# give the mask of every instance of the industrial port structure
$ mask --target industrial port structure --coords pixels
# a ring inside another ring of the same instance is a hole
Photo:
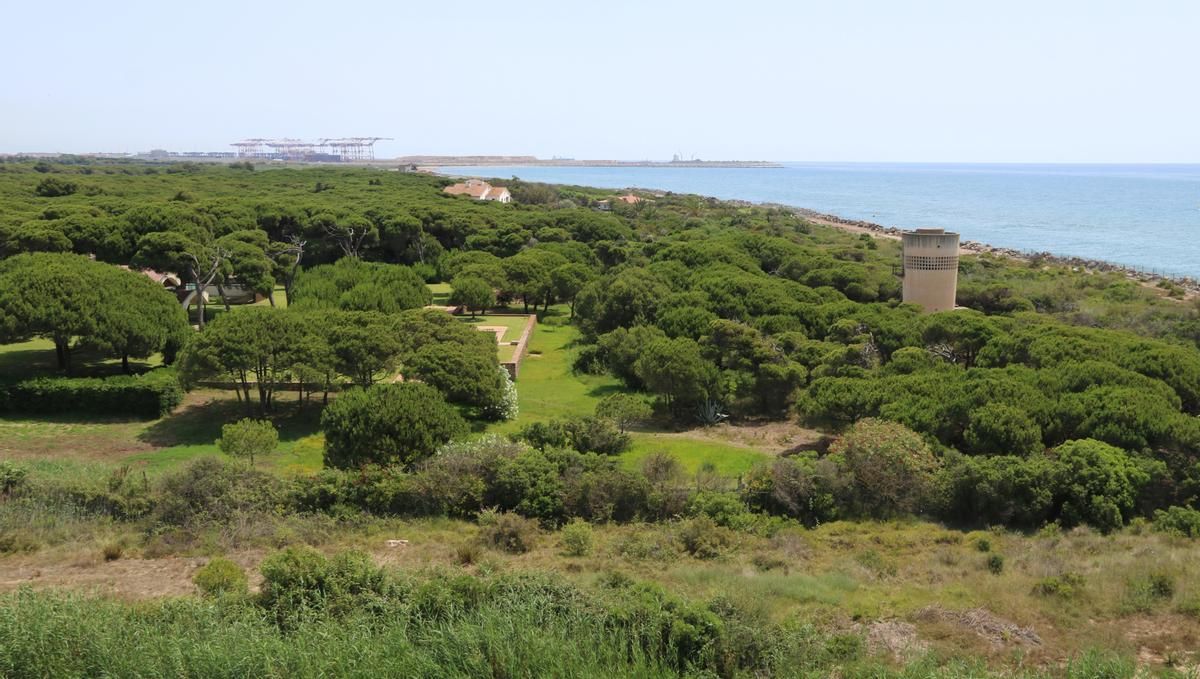
[[[375,159],[374,148],[377,141],[389,141],[393,138],[371,137],[322,138],[314,142],[288,138],[278,139],[253,138],[231,143],[236,150],[236,156],[240,158],[291,161],[324,162],[341,162],[370,161]]]
[[[959,234],[933,228],[902,232],[901,236],[903,252],[903,274],[902,297],[904,302],[918,304],[925,313],[953,310],[956,304],[956,295],[958,264]]]

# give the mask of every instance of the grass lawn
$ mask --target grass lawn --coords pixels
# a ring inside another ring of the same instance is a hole
[[[571,367],[575,353],[571,345],[580,338],[578,330],[570,326],[538,325],[530,341],[530,352],[522,362],[517,385],[520,413],[516,420],[494,425],[488,430],[503,433],[513,432],[532,422],[589,415],[593,413],[596,405],[602,397],[621,390],[620,383],[612,376],[579,375],[572,373]]]
[[[431,304],[445,306],[449,305],[449,298],[452,292],[452,287],[446,281],[441,283],[431,283],[427,285],[433,295],[433,300]]]
[[[518,340],[527,320],[527,316],[510,316],[480,315],[473,319],[468,315],[457,318],[459,321],[468,324],[478,327],[483,326],[504,326],[506,330],[502,340],[503,344],[498,345],[498,358],[501,362],[512,361],[517,347],[509,343]],[[534,336],[539,332],[535,329]]]
[[[687,434],[633,433],[633,447],[621,456],[621,462],[627,469],[638,470],[642,460],[651,453],[664,452],[672,455],[679,460],[685,472],[692,474],[709,465],[720,475],[734,477],[744,474],[756,464],[771,458],[769,454],[756,450],[723,442],[691,437]]]
[[[221,454],[215,442],[220,436],[223,425],[248,415],[230,392],[207,390],[189,394],[184,406],[169,416],[151,421],[108,419],[81,419],[61,416],[45,416],[34,419],[19,417],[0,417],[0,458],[108,465],[129,465],[152,474],[166,470],[197,457]],[[276,452],[257,463],[260,467],[286,473],[318,471],[321,467],[323,439],[318,430],[320,403],[308,404],[301,412],[285,393],[281,395],[277,413],[270,417],[280,431],[280,444]]]

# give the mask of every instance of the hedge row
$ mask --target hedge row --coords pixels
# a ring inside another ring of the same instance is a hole
[[[167,414],[182,401],[184,393],[174,369],[160,368],[138,376],[117,376],[102,378],[45,377],[0,384],[0,412],[47,414],[76,414],[126,416],[153,419]]]

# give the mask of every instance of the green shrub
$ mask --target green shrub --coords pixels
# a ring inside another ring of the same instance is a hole
[[[287,499],[285,483],[275,475],[209,457],[196,460],[180,470],[167,475],[162,483],[153,515],[156,522],[165,526],[195,526],[201,524],[227,524],[236,517],[274,513]]]
[[[209,596],[231,595],[242,596],[248,594],[248,587],[247,576],[241,567],[228,559],[221,557],[215,557],[197,571],[193,577],[193,582],[202,593]]]
[[[1035,583],[1031,593],[1039,596],[1050,597],[1056,597],[1064,599],[1072,599],[1080,594],[1085,584],[1084,576],[1069,572],[1061,575],[1044,578]]]
[[[379,384],[366,389],[353,389],[341,395],[322,413],[321,426],[325,434],[325,465],[337,468],[357,468],[369,463],[409,465],[432,455],[439,446],[466,432],[466,424],[455,408],[448,404],[437,390],[430,386],[413,382],[396,384]]]
[[[628,450],[632,443],[631,437],[622,431],[610,420],[592,417],[586,417],[568,423],[567,427],[570,434],[571,446],[580,453],[596,453],[606,455],[618,455]]]
[[[539,536],[537,521],[515,514],[488,510],[480,513],[478,521],[480,526],[479,538],[486,546],[503,551],[517,554],[526,552],[533,548]]]
[[[1126,582],[1126,589],[1121,608],[1123,613],[1144,613],[1151,612],[1160,604],[1171,599],[1174,595],[1176,589],[1174,577],[1169,574],[1155,571],[1144,575],[1131,578]]]
[[[1097,440],[1083,439],[1066,442],[1057,448],[1056,453],[1063,470],[1065,500],[1062,510],[1064,520],[1072,524],[1085,523],[1105,533],[1119,529],[1132,514],[1139,489],[1150,478],[1125,451]]]
[[[560,532],[560,540],[565,554],[574,557],[581,557],[590,554],[593,548],[593,531],[591,525],[585,521],[576,519],[563,527]]]
[[[1155,531],[1192,538],[1200,538],[1200,511],[1189,507],[1172,506],[1165,510],[1155,510],[1153,525]]]
[[[43,414],[57,414],[61,413],[108,416],[124,416],[154,419],[164,416],[181,403],[184,393],[173,368],[159,368],[138,376],[124,375],[100,378],[45,377],[0,384],[0,412]]]
[[[60,197],[73,194],[79,189],[76,183],[54,177],[46,177],[39,182],[35,189],[36,196],[45,197]]]
[[[999,575],[1004,571],[1005,559],[1001,554],[991,554],[986,561],[986,565],[989,572],[995,575]]]
[[[696,558],[703,559],[715,558],[731,546],[733,539],[729,530],[720,526],[708,516],[700,515],[693,518],[680,522],[676,532],[676,537],[684,551]]]
[[[257,420],[250,418],[244,418],[237,422],[223,425],[221,438],[216,442],[221,451],[234,458],[247,458],[251,467],[255,465],[255,456],[261,457],[274,452],[278,444],[278,432],[274,424],[267,420]]]
[[[525,426],[517,436],[539,450],[568,447],[582,453],[597,453],[607,455],[617,455],[628,450],[632,443],[631,437],[623,431],[610,419],[591,417],[584,417],[577,420],[567,421],[536,422]]]
[[[871,516],[884,517],[917,511],[927,498],[939,463],[926,443],[918,434],[897,423],[874,419],[865,419],[858,422],[833,444],[830,453],[839,456],[854,479],[856,501],[863,512]]]
[[[313,549],[306,547],[291,547],[267,557],[260,566],[263,579],[260,601],[265,608],[273,613],[280,627],[291,628],[303,621],[321,616],[342,617],[357,613],[378,614],[385,612],[396,602],[396,587],[381,569],[374,565],[369,555],[358,552],[343,552],[330,559]]]
[[[733,493],[710,491],[704,491],[694,495],[688,504],[688,514],[694,516],[703,515],[712,519],[717,525],[737,530],[746,529],[754,523],[755,516],[749,512],[746,505],[737,494]]]
[[[28,473],[25,468],[7,460],[0,460],[0,498],[7,498],[19,492],[26,484]]]
[[[977,550],[981,552],[986,553],[991,551],[991,544],[989,539],[982,537],[975,540],[975,546]]]

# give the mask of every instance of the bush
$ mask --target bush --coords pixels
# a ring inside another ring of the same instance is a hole
[[[1185,507],[1173,506],[1165,510],[1157,510],[1154,515],[1153,526],[1155,531],[1192,538],[1200,537],[1200,510]]]
[[[688,513],[693,516],[703,515],[711,519],[719,526],[739,530],[748,528],[754,521],[754,515],[749,512],[745,503],[735,493],[704,491],[695,495],[688,504]]]
[[[486,546],[503,551],[516,554],[527,552],[536,544],[539,533],[536,521],[512,513],[489,511],[479,514],[480,539]]]
[[[854,478],[858,505],[867,514],[878,518],[917,511],[927,499],[938,464],[927,444],[920,436],[903,425],[876,419],[865,419],[858,422],[832,445],[831,454],[841,457],[845,466]]]
[[[62,413],[109,416],[125,416],[155,419],[167,414],[182,402],[184,392],[173,368],[160,368],[138,376],[123,375],[101,378],[42,377],[0,385],[0,412],[43,414],[57,414]]]
[[[597,453],[605,455],[618,455],[628,450],[632,443],[631,436],[621,431],[610,421],[593,417],[586,417],[567,424],[570,436],[572,447],[580,453]]]
[[[616,424],[619,430],[623,433],[632,425],[649,420],[652,415],[652,409],[649,403],[639,396],[625,393],[616,393],[605,398],[597,405],[595,413],[598,418],[610,420]]]
[[[560,532],[560,540],[565,554],[574,557],[581,557],[590,554],[593,548],[593,531],[591,525],[581,519],[576,519],[563,527]]]
[[[1072,599],[1080,594],[1085,583],[1084,576],[1068,572],[1061,575],[1044,578],[1035,583],[1032,592],[1036,595],[1046,597],[1056,597],[1064,599]]]
[[[260,567],[263,579],[260,601],[265,608],[273,613],[278,624],[285,629],[294,627],[297,623],[323,614],[333,617],[345,617],[356,613],[377,614],[386,611],[395,600],[396,587],[382,570],[373,563],[368,555],[358,552],[344,552],[329,559],[310,547],[290,547],[264,559]]]
[[[621,431],[612,420],[594,417],[584,417],[578,420],[566,421],[535,422],[523,428],[517,436],[539,450],[569,447],[581,453],[597,453],[605,455],[617,455],[628,450],[632,443],[630,435]]]
[[[1085,523],[1105,533],[1118,529],[1132,515],[1140,488],[1149,480],[1149,476],[1123,450],[1090,438],[1065,442],[1056,451],[1064,473],[1063,493],[1066,498],[1062,510],[1064,520],[1069,524]]]
[[[1011,456],[977,457],[952,454],[946,456],[936,482],[939,515],[948,521],[1028,527],[1037,527],[1052,518],[1058,507],[1055,497],[1062,477],[1060,464],[1044,455],[1036,455],[1026,458]]]
[[[507,369],[498,365],[497,370],[503,383],[497,400],[482,409],[481,414],[484,418],[496,421],[508,421],[516,419],[519,413],[519,397],[516,385]]]
[[[274,451],[278,444],[278,431],[270,421],[245,418],[237,422],[222,426],[222,437],[216,442],[221,451],[234,458],[248,458],[250,466],[254,466],[256,456],[264,456]]]
[[[224,595],[243,596],[248,594],[248,583],[246,574],[240,566],[228,559],[221,557],[215,557],[197,571],[193,577],[193,582],[202,594],[209,596],[219,596]]]
[[[69,181],[53,177],[46,177],[38,183],[35,189],[36,196],[45,197],[59,197],[74,194],[78,189],[78,185]]]
[[[683,550],[695,558],[704,559],[716,558],[732,544],[732,536],[728,530],[718,525],[708,516],[701,515],[696,517],[680,522],[677,532],[677,538]]]
[[[995,575],[1000,575],[1003,571],[1005,563],[1005,558],[999,554],[990,554],[986,561],[986,565],[989,572]]]
[[[196,460],[181,470],[166,477],[162,483],[154,513],[155,523],[183,527],[209,523],[225,525],[238,516],[271,513],[286,500],[284,483],[276,476],[209,457]]]
[[[26,469],[11,462],[6,460],[0,460],[0,498],[7,498],[17,493],[25,486],[28,474]]]
[[[1145,613],[1150,612],[1163,602],[1171,599],[1175,593],[1175,584],[1174,577],[1166,573],[1158,572],[1152,572],[1142,576],[1131,578],[1127,581],[1126,590],[1121,608],[1123,613]]]
[[[798,519],[807,527],[814,527],[837,518],[842,499],[849,484],[846,474],[827,458],[818,459],[815,455],[804,455],[777,459],[768,466],[759,464],[747,474],[741,493],[747,504],[753,509]]]
[[[449,402],[479,409],[484,412],[491,412],[500,405],[506,394],[507,381],[507,371],[497,365],[495,345],[463,344],[448,342],[435,342],[423,346],[405,360],[405,375],[438,389]]]
[[[357,468],[369,463],[410,465],[433,454],[437,447],[466,432],[466,424],[456,410],[445,401],[437,390],[427,384],[410,383],[376,385],[366,389],[354,388],[335,400],[322,414],[321,425],[325,435],[325,465],[337,468]]]

